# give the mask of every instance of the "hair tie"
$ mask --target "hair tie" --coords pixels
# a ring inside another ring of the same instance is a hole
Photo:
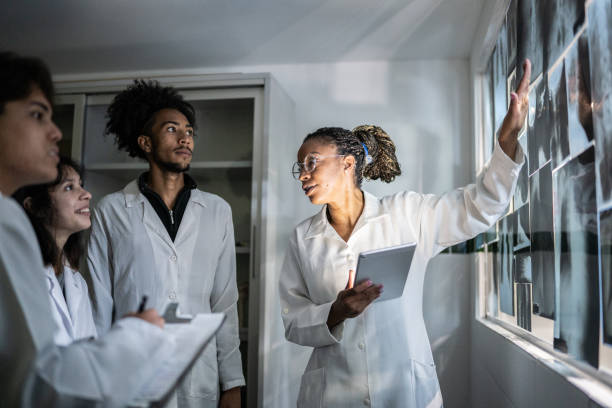
[[[365,144],[363,143],[361,143],[365,152],[365,159],[366,165],[369,165],[373,160],[372,156],[370,155],[368,150]]]

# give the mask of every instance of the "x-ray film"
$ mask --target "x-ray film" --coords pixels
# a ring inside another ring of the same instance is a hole
[[[514,260],[513,247],[513,234],[514,214],[510,214],[498,221],[499,239],[499,243],[501,267],[499,284],[500,310],[505,313],[510,315],[514,315],[514,268],[513,264]]]
[[[515,276],[518,283],[532,283],[531,264],[531,257],[529,251],[515,253],[514,258]]]
[[[568,130],[569,148],[571,156],[576,156],[586,149],[590,144],[594,137],[593,132],[593,122],[591,104],[591,97],[588,46],[588,37],[584,32],[576,43],[571,47],[566,56],[565,62],[568,118]]]
[[[552,178],[550,161],[530,178],[530,199],[529,206],[532,272],[533,288],[532,286],[534,314],[551,319],[555,317],[555,284],[554,261],[553,213],[552,196]]]
[[[599,244],[601,268],[602,284],[603,337],[603,341],[612,346],[612,208],[601,212],[599,216],[600,222]]]
[[[568,125],[567,110],[567,99],[565,75],[565,68],[563,62],[556,67],[553,72],[549,73],[550,109],[550,130],[551,136],[550,144],[552,165],[553,169],[557,168],[561,163],[565,159],[569,156]]]
[[[505,24],[504,24],[499,34],[496,46],[492,56],[493,72],[494,94],[494,129],[498,129],[501,125],[507,110],[507,37],[505,31]]]
[[[589,4],[588,13],[588,39],[589,45],[593,126],[596,142],[596,164],[600,186],[600,202],[606,204],[612,203],[612,61],[612,2],[608,0],[594,0]]]
[[[528,202],[529,180],[529,163],[527,141],[528,137],[528,133],[526,130],[518,140],[520,145],[523,150],[525,162],[520,171],[515,189],[513,200],[514,200],[514,208],[518,208],[522,206]]]
[[[515,213],[514,221],[515,219],[514,232],[514,251],[522,251],[529,248],[531,243],[530,240],[529,209],[529,205],[526,204],[519,208],[515,210],[514,215]]]
[[[543,53],[541,45],[540,24],[538,18],[538,9],[536,6],[537,0],[522,0],[518,1],[517,8],[518,19],[517,24],[517,53],[518,61],[521,62],[528,58],[532,64],[532,78],[536,78],[543,71]],[[518,69],[519,67],[518,77],[522,77],[522,70],[521,63],[517,64]]]
[[[538,7],[537,14],[539,22],[540,35],[541,35],[538,45],[542,47],[543,55],[543,70],[549,69],[560,57],[581,27],[584,22],[584,0],[565,0],[543,1],[536,1]]]
[[[546,163],[550,158],[550,146],[551,130],[553,126],[551,122],[550,107],[550,94],[548,88],[548,80],[545,74],[543,78],[535,87],[535,116],[533,119],[533,124],[529,129],[528,141],[529,155],[529,161],[530,169],[534,170],[538,169]]]
[[[597,368],[598,362],[599,332],[599,288],[597,226],[597,208],[595,186],[594,148],[592,147],[554,172],[554,197],[555,259],[554,263],[555,277],[558,287],[556,302],[555,331],[555,343],[561,351],[565,351],[577,359],[584,360]]]
[[[508,59],[507,72],[512,72],[516,68],[517,62],[517,16],[518,10],[517,6],[518,0],[511,0],[506,16],[506,24],[507,42],[508,50]]]
[[[517,305],[517,325],[522,328],[528,331],[531,331],[531,318],[532,308],[531,287],[531,283],[516,283]]]

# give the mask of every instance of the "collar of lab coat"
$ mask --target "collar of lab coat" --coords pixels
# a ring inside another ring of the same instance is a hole
[[[351,236],[353,236],[357,231],[370,222],[376,219],[388,215],[382,211],[379,199],[375,196],[363,190],[364,200],[364,207]],[[335,233],[327,218],[327,205],[324,205],[320,212],[314,216],[305,236],[305,239],[309,239],[323,234],[327,232],[331,233]]]
[[[146,198],[140,191],[137,179],[130,181],[123,190],[125,201],[126,207],[132,207],[141,203],[145,202]],[[192,201],[204,207],[207,207],[204,195],[199,193],[201,192],[197,189],[193,189],[189,201]]]

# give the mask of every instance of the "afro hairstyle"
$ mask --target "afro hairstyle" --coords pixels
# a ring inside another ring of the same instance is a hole
[[[185,101],[175,88],[160,85],[158,81],[146,81],[138,78],[133,84],[115,96],[106,113],[107,122],[104,135],[114,135],[114,140],[117,147],[128,152],[129,156],[146,159],[145,154],[138,145],[138,137],[143,134],[150,136],[154,122],[155,113],[163,109],[173,109],[182,113],[195,129],[195,110],[189,102]]]

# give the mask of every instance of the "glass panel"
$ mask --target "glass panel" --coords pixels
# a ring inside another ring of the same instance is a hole
[[[537,11],[540,27],[541,42],[539,43],[543,51],[543,67],[545,70],[551,67],[559,58],[565,49],[567,48],[574,37],[574,33],[578,32],[584,20],[584,0],[556,0],[554,1],[537,1],[538,10]]]
[[[252,150],[254,103],[253,98],[243,99],[213,100],[190,101],[196,110],[196,118],[197,128],[193,161],[252,161]]]
[[[73,132],[74,124],[75,106],[71,104],[55,105],[53,111],[53,120],[62,133],[62,139],[59,143],[60,155],[67,157],[71,157],[72,151]]]
[[[531,293],[531,283],[516,283],[517,303],[517,325],[522,328],[528,331],[531,331],[531,311],[532,307],[531,300],[532,302]]]
[[[529,146],[529,156],[530,173],[542,167],[550,158],[550,138],[552,125],[550,111],[550,105],[549,101],[550,95],[548,88],[548,78],[546,73],[543,78],[535,88],[535,117],[533,121],[533,125],[529,129],[529,136],[528,140]]]
[[[514,241],[514,251],[523,250],[529,250],[531,242],[530,241],[529,213],[529,205],[525,205],[515,211]]]
[[[602,291],[603,327],[603,341],[608,344],[612,345],[612,209],[600,212],[600,231],[599,240],[601,259]]]
[[[522,0],[518,2],[517,11],[518,16],[517,27],[517,49],[518,61],[523,61],[528,57],[532,63],[532,78],[537,78],[542,71],[542,60],[543,54],[541,46],[540,21],[537,14],[536,0]],[[522,77],[522,69],[520,69],[519,77]]]
[[[507,13],[506,18],[507,33],[508,55],[508,65],[507,72],[511,72],[515,69],[517,62],[517,15],[518,11],[517,4],[517,0],[511,0]]]
[[[530,200],[529,204],[530,220],[531,254],[532,265],[534,314],[551,319],[555,316],[555,287],[553,243],[552,188],[552,177],[550,162],[530,178]]]
[[[598,362],[599,332],[599,282],[597,250],[597,221],[594,162],[594,148],[592,147],[563,166],[554,175],[554,181],[555,273],[558,290],[556,302],[558,312],[555,317],[555,347],[581,360],[584,360],[597,367]]]
[[[193,163],[204,161],[252,161],[252,148],[254,105],[254,98],[243,99],[229,99],[195,100],[190,101],[196,112],[196,137],[194,141],[194,148]],[[114,146],[114,135],[105,136],[104,131],[107,121],[106,116],[107,104],[101,105],[90,105],[86,107],[85,144],[85,162],[92,164],[116,164],[141,163],[145,166],[145,161],[130,157],[126,152],[120,151]]]
[[[506,28],[505,23],[501,29],[495,50],[492,57],[494,93],[494,129],[498,129],[500,127],[507,110],[507,55],[508,49],[507,45]]]
[[[499,220],[499,243],[501,262],[501,267],[499,285],[500,295],[500,310],[509,315],[514,315],[514,279],[513,275],[514,271],[513,262],[514,262],[513,249],[513,226],[515,218],[513,213]]]
[[[609,0],[594,0],[589,4],[588,17],[589,24],[588,28],[592,99],[594,132],[596,141],[596,164],[598,172],[600,188],[600,203],[612,203],[612,83],[612,29],[609,24],[612,19],[612,7]]]
[[[562,62],[549,76],[550,104],[550,113],[551,127],[549,130],[551,140],[550,143],[552,165],[553,169],[558,167],[561,163],[569,154],[567,106],[567,99],[565,75],[565,68]]]
[[[591,98],[589,64],[588,43],[586,33],[583,33],[575,45],[569,51],[565,60],[568,115],[568,130],[570,154],[574,156],[585,150],[593,139],[593,120],[591,110]]]

